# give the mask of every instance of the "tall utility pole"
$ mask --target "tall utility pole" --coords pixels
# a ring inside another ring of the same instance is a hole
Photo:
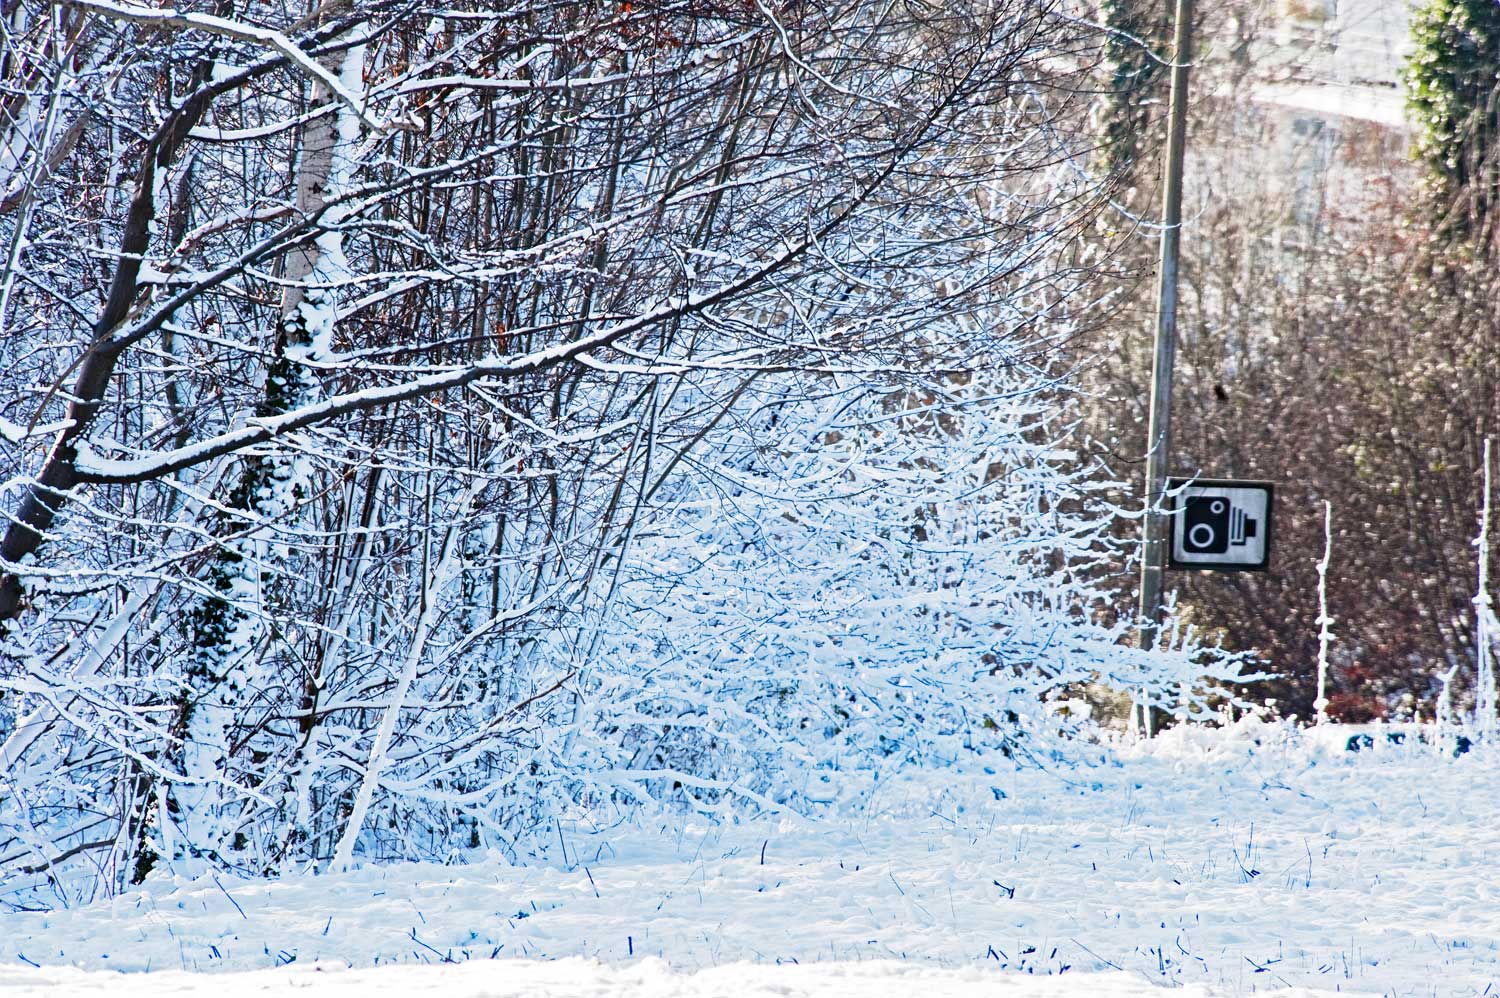
[[[1162,505],[1170,465],[1170,411],[1176,340],[1183,166],[1185,143],[1189,65],[1192,55],[1192,0],[1176,0],[1173,58],[1158,283],[1158,299],[1150,407],[1145,491],[1148,507],[1144,522],[1144,547],[1140,589],[1139,615],[1141,619],[1140,647],[1149,649],[1154,645],[1162,606],[1163,577],[1170,524]]]

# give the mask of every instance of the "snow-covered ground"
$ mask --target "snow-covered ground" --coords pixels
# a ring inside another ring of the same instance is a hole
[[[737,963],[698,972],[676,972],[657,958],[646,958],[621,967],[572,957],[550,962],[519,960],[462,964],[450,967],[391,967],[345,971],[298,968],[205,976],[178,971],[124,978],[114,973],[67,970],[14,973],[0,967],[0,993],[65,998],[72,995],[151,996],[201,995],[211,992],[218,998],[247,998],[315,989],[320,996],[389,995],[423,998],[721,998],[978,998],[998,995],[1007,998],[1150,998],[1163,990],[1137,976],[1119,972],[1052,977],[998,976],[996,970],[979,967],[945,969],[919,963],[888,961],[769,965]],[[1297,988],[1277,991],[1282,998],[1322,998],[1339,992]],[[1171,991],[1186,998],[1206,998],[1217,993],[1198,984]]]
[[[778,818],[720,827],[659,821],[593,835],[563,828],[569,862],[523,868],[494,861],[459,867],[405,865],[272,883],[209,879],[190,883],[152,882],[145,889],[85,909],[0,915],[0,993],[61,995],[265,994],[301,989],[424,995],[691,996],[1081,996],[1149,994],[1161,985],[1185,985],[1190,996],[1282,991],[1287,994],[1485,995],[1500,992],[1500,758],[1484,751],[1449,760],[1422,746],[1345,753],[1342,736],[1288,741],[1285,728],[1244,725],[1232,737],[1174,731],[1104,767],[954,777],[891,788],[878,817],[812,823]]]

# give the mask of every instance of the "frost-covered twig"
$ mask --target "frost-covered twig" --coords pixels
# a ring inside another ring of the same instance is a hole
[[[1493,736],[1496,719],[1496,681],[1491,643],[1500,629],[1497,624],[1491,595],[1488,588],[1489,560],[1489,535],[1491,500],[1491,440],[1486,438],[1484,447],[1480,533],[1475,542],[1478,548],[1478,581],[1476,594],[1473,600],[1477,618],[1476,652],[1477,666],[1475,708],[1475,730],[1480,737],[1487,738]]]
[[[444,592],[459,567],[458,555],[462,516],[471,506],[479,485],[474,485],[464,493],[456,506],[459,520],[450,526],[444,538],[439,562],[424,580],[417,611],[417,618],[399,679],[383,714],[354,804],[336,848],[331,866],[333,870],[346,869],[352,861],[352,855],[381,774],[388,761],[387,753],[400,715],[426,650],[428,641],[444,603]]]
[[[1327,576],[1331,560],[1332,540],[1331,517],[1331,502],[1325,500],[1325,549],[1322,560],[1317,563],[1319,607],[1319,615],[1316,621],[1319,627],[1319,648],[1317,664],[1317,694],[1314,704],[1316,715],[1316,723],[1321,724],[1327,720],[1326,710],[1329,703],[1327,693],[1328,650],[1334,636],[1331,629],[1334,619],[1329,616],[1327,598]]]

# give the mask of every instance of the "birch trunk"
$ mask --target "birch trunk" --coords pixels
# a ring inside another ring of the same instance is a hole
[[[284,533],[266,525],[289,526],[307,495],[310,472],[306,460],[293,450],[249,458],[227,506],[233,511],[222,516],[217,529],[222,540],[206,580],[213,592],[191,612],[193,656],[186,670],[186,688],[178,706],[182,780],[168,789],[168,818],[175,827],[170,855],[175,869],[191,874],[205,863],[235,865],[236,831],[244,816],[246,796],[238,790],[233,736],[248,698],[263,687],[266,599],[277,575],[287,568],[291,552]],[[322,379],[311,361],[330,354],[339,285],[348,272],[336,215],[327,203],[348,183],[353,167],[351,148],[361,134],[357,113],[342,103],[337,113],[315,118],[303,128],[297,183],[297,209],[305,218],[318,220],[319,235],[289,255],[285,275],[289,282],[280,303],[274,355],[255,415],[264,419],[317,401],[322,395]],[[358,88],[363,74],[363,46],[338,54],[328,70]],[[328,98],[327,88],[319,87],[313,102]]]

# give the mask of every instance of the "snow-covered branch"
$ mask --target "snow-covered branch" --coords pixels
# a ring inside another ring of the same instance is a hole
[[[376,131],[383,130],[387,126],[369,111],[364,100],[345,86],[342,81],[285,35],[280,32],[239,21],[196,12],[184,12],[171,8],[151,8],[108,0],[59,0],[60,6],[71,7],[112,19],[151,26],[187,28],[237,40],[252,42],[278,51],[308,77],[317,81],[354,111],[367,126]]]

